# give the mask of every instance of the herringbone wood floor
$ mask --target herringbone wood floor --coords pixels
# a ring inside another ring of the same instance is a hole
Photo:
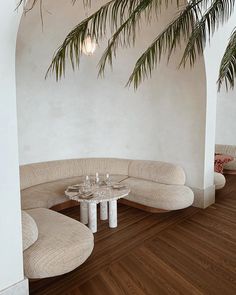
[[[158,214],[147,213],[124,205],[118,205],[118,217],[119,223],[118,228],[113,230],[109,229],[106,222],[101,222],[98,227],[99,231],[95,235],[95,248],[91,256],[82,266],[70,273],[59,277],[30,282],[30,294],[39,295],[140,295],[185,294],[216,294],[223,295],[236,294],[236,176],[230,174],[227,178],[227,184],[225,188],[217,193],[216,203],[205,210],[198,209],[193,207],[180,211]],[[79,220],[79,209],[75,207],[63,211],[62,213]]]

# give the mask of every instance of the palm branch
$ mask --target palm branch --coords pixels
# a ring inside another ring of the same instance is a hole
[[[184,66],[188,63],[193,66],[199,56],[203,54],[207,41],[210,41],[219,26],[224,25],[232,14],[235,6],[235,0],[189,0],[185,6],[181,5],[182,2],[178,0],[110,0],[99,8],[96,12],[91,15],[78,24],[66,37],[62,44],[55,53],[47,73],[51,72],[55,72],[57,81],[65,74],[66,61],[69,59],[73,69],[79,66],[81,55],[81,47],[89,31],[93,38],[100,41],[110,35],[107,46],[103,53],[99,63],[99,75],[104,74],[105,68],[108,63],[112,67],[113,59],[116,55],[118,48],[135,46],[135,42],[138,37],[137,30],[141,24],[147,23],[151,24],[151,15],[156,15],[157,19],[162,10],[168,8],[168,4],[176,4],[176,14],[172,20],[162,32],[158,34],[151,44],[143,53],[137,61],[130,76],[127,84],[133,84],[136,89],[144,79],[151,76],[153,71],[157,66],[160,60],[164,56],[168,56],[168,61],[177,48],[185,45],[183,57],[180,61],[180,66]],[[234,82],[236,74],[236,33],[235,30],[230,39],[221,63],[218,82],[219,88],[224,81],[226,86],[234,87]],[[84,5],[91,5],[90,0],[85,0]],[[35,3],[43,0],[33,0]],[[139,21],[144,18],[144,23]],[[73,4],[77,0],[72,0]]]
[[[221,62],[219,76],[218,82],[219,90],[224,80],[225,82],[226,88],[227,90],[229,86],[233,89],[235,84],[236,68],[236,28],[235,28],[232,34],[229,42]]]

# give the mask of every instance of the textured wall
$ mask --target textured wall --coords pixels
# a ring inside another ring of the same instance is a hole
[[[236,145],[236,90],[234,90],[227,92],[223,90],[218,94],[217,105],[217,110],[216,139],[216,143],[222,144],[235,145]]]
[[[127,49],[118,53],[113,72],[108,70],[104,79],[97,79],[97,72],[96,65],[105,45],[100,45],[94,56],[83,58],[79,72],[73,73],[69,70],[65,79],[58,83],[55,82],[54,77],[44,80],[44,75],[54,50],[64,38],[66,33],[80,20],[84,17],[84,13],[78,3],[72,8],[70,1],[60,0],[44,1],[44,30],[41,29],[38,10],[34,10],[22,18],[18,36],[17,55],[17,88],[20,158],[21,164],[26,163],[66,158],[99,156],[162,160],[181,164],[187,172],[187,181],[189,185],[202,189],[204,185],[204,154],[206,97],[204,64],[201,59],[193,70],[177,70],[181,52],[176,52],[174,58],[167,68],[165,60],[161,63],[151,79],[145,82],[136,92],[124,87],[136,59],[154,37],[156,33],[157,25],[150,27],[146,26],[140,33],[140,37],[135,49]],[[172,9],[162,16],[158,25],[160,30],[168,21],[173,13]]]
[[[216,126],[216,143],[223,144],[236,145],[236,89],[227,91],[222,86],[222,90],[218,93],[217,98],[217,105]],[[236,12],[235,11],[228,23],[224,27],[220,29],[218,34],[220,37],[215,48],[216,51],[219,51],[219,49],[224,40],[228,41],[230,35],[235,26]]]

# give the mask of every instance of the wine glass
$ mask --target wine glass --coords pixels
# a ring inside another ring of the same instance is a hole
[[[108,187],[109,186],[110,187],[112,185],[111,180],[110,174],[108,173],[106,173],[106,180],[105,181]]]

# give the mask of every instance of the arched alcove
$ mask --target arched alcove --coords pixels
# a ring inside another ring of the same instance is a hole
[[[158,160],[177,163],[184,167],[187,174],[187,184],[194,188],[204,189],[204,155],[206,112],[206,87],[205,68],[203,59],[199,59],[194,69],[177,69],[182,52],[178,50],[167,67],[165,59],[160,64],[151,79],[142,84],[137,92],[124,87],[136,59],[153,39],[157,33],[156,25],[143,26],[135,48],[120,50],[116,59],[113,72],[107,71],[104,79],[97,79],[97,70],[96,66],[105,44],[101,44],[93,56],[83,58],[79,72],[73,73],[68,65],[66,77],[57,83],[53,77],[49,77],[45,82],[44,76],[54,51],[60,44],[68,31],[84,17],[85,13],[82,6],[79,2],[72,6],[70,2],[60,1],[44,1],[44,26],[42,31],[41,23],[37,7],[22,18],[18,34],[17,51],[17,96],[20,152],[20,163],[27,163],[65,158],[86,157],[115,157]],[[175,10],[172,6],[168,11],[162,14],[158,22],[159,31],[163,28],[173,16]],[[105,1],[96,1],[98,6]]]

